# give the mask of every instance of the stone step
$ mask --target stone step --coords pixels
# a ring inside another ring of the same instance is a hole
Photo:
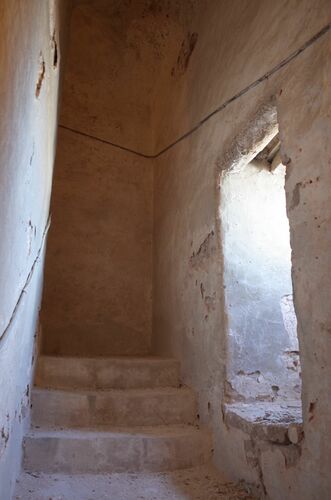
[[[150,388],[159,387],[179,387],[179,363],[173,359],[153,357],[122,357],[100,358],[82,358],[45,356],[41,355],[38,360],[35,380],[35,384],[40,387],[53,388],[110,389]]]
[[[53,390],[36,388],[32,389],[32,425],[36,427],[78,428],[104,426],[142,426],[176,424],[191,424],[195,422],[196,414],[196,403],[194,394],[191,389],[184,387],[182,388],[134,389],[122,390],[92,391]]]
[[[24,438],[24,469],[29,472],[60,473],[76,474],[83,473],[143,472],[157,472],[188,468],[205,463],[211,458],[212,446],[210,434],[206,431],[199,430],[193,426],[163,426],[159,427],[128,429],[121,428],[106,432],[71,430],[62,431],[56,430],[38,430],[32,431]]]

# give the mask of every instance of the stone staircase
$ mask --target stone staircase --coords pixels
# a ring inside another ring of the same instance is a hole
[[[193,391],[179,385],[179,364],[175,360],[152,357],[132,358],[123,357],[111,358],[76,358],[41,356],[38,361],[35,383],[32,393],[32,423],[30,431],[24,440],[24,469],[29,472],[81,474],[89,473],[134,472],[146,471],[151,472],[168,471],[196,466],[205,463],[210,459],[212,446],[210,434],[206,431],[198,428],[196,420],[196,402]]]

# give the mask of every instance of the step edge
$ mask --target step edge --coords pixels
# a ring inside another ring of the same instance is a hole
[[[47,438],[62,439],[88,439],[103,438],[107,437],[111,438],[136,437],[150,437],[150,438],[178,436],[202,435],[207,435],[211,436],[211,431],[207,428],[203,426],[202,427],[192,424],[170,424],[168,425],[140,426],[120,427],[110,427],[106,430],[103,428],[88,428],[84,429],[70,428],[31,428],[26,434],[23,439],[43,439]]]
[[[64,356],[38,355],[38,362],[42,362],[47,360],[51,360],[54,362],[69,362],[78,363],[82,362],[85,363],[93,362],[100,363],[111,362],[127,364],[132,363],[151,363],[156,364],[160,363],[169,364],[174,364],[178,365],[181,363],[175,358],[168,357],[148,356],[144,357],[144,356],[138,357],[133,356],[131,357],[119,356],[97,357],[86,357]]]
[[[159,395],[174,395],[179,393],[183,394],[195,395],[195,391],[188,386],[172,387],[174,386],[155,387],[111,388],[99,389],[101,388],[90,389],[86,389],[78,387],[54,388],[50,387],[42,387],[34,385],[31,391],[32,394],[52,394],[56,393],[57,395],[62,394],[68,395],[72,394],[84,396],[97,395],[107,395],[119,396],[128,395],[132,397],[135,395],[145,397],[148,395],[154,396]]]

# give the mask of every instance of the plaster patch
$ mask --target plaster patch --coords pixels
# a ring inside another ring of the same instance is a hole
[[[185,73],[189,65],[190,59],[198,40],[198,33],[195,32],[191,33],[189,32],[186,37],[183,41],[179,52],[176,64],[172,69],[171,74],[172,76],[181,75]]]
[[[36,98],[39,98],[41,90],[45,75],[46,67],[44,59],[42,52],[40,53],[39,62],[39,72],[37,81],[36,86],[35,94]]]
[[[213,230],[208,233],[208,234],[203,241],[196,252],[193,252],[189,260],[190,266],[193,268],[198,269],[204,265],[205,261],[209,259],[216,251],[216,243],[214,238],[215,234]]]
[[[56,34],[54,29],[54,31],[51,40],[51,48],[53,56],[53,69],[56,69],[58,64],[58,48],[56,38]]]

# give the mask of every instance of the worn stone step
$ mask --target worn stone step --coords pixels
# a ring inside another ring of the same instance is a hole
[[[72,390],[54,390],[34,388],[32,392],[32,425],[42,427],[67,427],[71,428],[105,426],[129,426],[175,424],[193,424],[196,417],[196,403],[194,394],[191,389],[185,387],[181,388],[134,389],[122,390],[92,391]]]
[[[72,474],[81,473],[139,472],[144,471],[155,472],[181,469],[203,464],[211,458],[211,450],[212,446],[210,434],[206,431],[199,430],[193,426],[163,426],[148,428],[114,429],[108,432],[103,432],[72,430],[61,431],[57,430],[38,430],[32,431],[24,438],[24,469],[29,472],[64,473]]]
[[[53,388],[114,389],[166,387],[179,387],[179,363],[173,359],[153,357],[127,357],[93,358],[58,357],[41,355],[38,360],[35,381],[36,386]]]

